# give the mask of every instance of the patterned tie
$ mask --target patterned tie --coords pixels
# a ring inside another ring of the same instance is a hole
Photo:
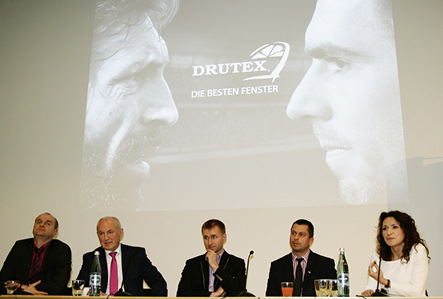
[[[112,252],[108,254],[110,254],[112,258],[111,264],[110,275],[110,295],[114,296],[113,295],[118,291],[118,277],[117,262],[115,257],[117,253],[118,252]]]
[[[298,263],[296,270],[296,274],[294,288],[294,296],[301,296],[302,284],[302,271],[301,262],[305,259],[301,258],[298,258],[296,259]]]
[[[41,263],[41,254],[44,248],[45,247],[39,247],[41,248],[34,247],[35,255],[35,257],[33,261],[32,262],[31,266],[29,279],[29,283],[31,283],[35,282],[39,280],[39,275]]]

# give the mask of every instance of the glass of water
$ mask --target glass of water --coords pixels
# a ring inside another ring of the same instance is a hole
[[[327,279],[316,279],[318,280],[314,280],[314,284],[317,298],[318,297],[329,297],[328,282],[330,281]]]
[[[6,283],[7,294],[13,294],[16,289],[20,286],[20,282],[17,280],[8,280]]]
[[[81,296],[83,294],[83,290],[85,285],[85,281],[83,280],[72,280],[72,295],[75,296]]]
[[[336,279],[331,279],[328,281],[329,297],[338,297],[338,283]]]

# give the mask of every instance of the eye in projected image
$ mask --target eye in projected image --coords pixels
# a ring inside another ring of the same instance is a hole
[[[386,198],[389,186],[393,196],[401,198],[406,196],[407,184],[402,118],[393,23],[390,1],[340,1],[320,0],[317,4],[313,17],[306,32],[305,50],[312,58],[312,64],[301,82],[296,89],[287,108],[287,115],[293,119],[307,118],[311,120],[314,133],[322,147],[326,152],[326,161],[331,170],[339,179],[340,191],[343,199],[347,202],[355,204],[379,201]]]

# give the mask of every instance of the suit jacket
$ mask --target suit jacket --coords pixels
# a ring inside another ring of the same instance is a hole
[[[50,295],[67,295],[67,285],[70,279],[71,271],[71,250],[68,245],[58,240],[54,239],[50,243],[44,255],[41,266],[40,273],[40,277],[41,283],[36,286],[37,290],[46,292]],[[29,280],[29,274],[32,261],[34,241],[32,238],[17,241],[9,253],[0,272],[0,282],[3,287],[5,280],[16,279],[24,284],[28,284]],[[5,288],[1,287],[0,293],[5,293]]]
[[[145,281],[151,289],[151,296],[167,296],[167,285],[165,280],[161,274],[151,262],[147,256],[144,248],[125,245],[121,243],[121,254],[124,290],[134,296],[144,296],[143,281]],[[102,272],[101,289],[104,293],[107,289],[108,277],[108,271],[106,259],[106,252],[101,246],[93,251],[87,253],[83,255],[83,263],[77,279],[85,280],[85,286],[89,287],[89,277],[94,257],[94,251],[100,251],[100,261]]]
[[[205,259],[205,254],[204,254],[188,260],[187,260],[178,286],[177,295],[179,297],[183,296],[206,297],[211,294],[208,290],[209,284],[209,264]],[[220,286],[227,292],[227,296],[237,296],[240,292],[244,290],[246,281],[245,274],[245,264],[243,259],[234,256],[225,251],[224,251],[219,264],[219,268],[214,273],[214,290],[217,290]]]
[[[311,251],[308,260],[302,286],[302,296],[316,296],[314,285],[314,280],[323,278],[330,279],[336,279],[337,277],[336,270],[334,264],[334,260],[317,254]],[[266,296],[273,296],[278,297],[282,296],[281,287],[281,282],[290,282],[295,280],[292,258],[292,253],[290,253],[281,258],[272,262],[271,265],[267,285]]]

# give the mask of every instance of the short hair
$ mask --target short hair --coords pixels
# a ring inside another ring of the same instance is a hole
[[[309,221],[305,219],[298,219],[291,225],[291,229],[295,224],[300,225],[307,225],[308,227],[308,229],[309,237],[312,238],[314,237],[314,228],[313,224]]]
[[[98,227],[99,223],[103,220],[112,220],[116,222],[118,230],[122,229],[121,228],[121,224],[118,218],[113,216],[108,216],[100,218],[98,222],[97,223],[96,229],[98,232]]]
[[[224,223],[221,221],[217,219],[211,219],[209,220],[208,220],[202,225],[202,229],[201,230],[203,234],[203,230],[207,229],[211,229],[216,226],[219,227],[219,228],[222,232],[224,234],[226,233],[226,229]]]
[[[410,252],[413,246],[416,246],[417,244],[421,244],[425,247],[429,260],[429,250],[427,246],[425,241],[421,238],[416,226],[415,221],[409,214],[397,210],[393,210],[395,211],[382,212],[379,217],[377,233],[377,252],[383,260],[388,261],[392,260],[392,252],[390,247],[385,241],[383,235],[383,223],[386,218],[391,217],[395,219],[399,224],[404,233],[404,245],[401,259],[402,257],[408,263],[410,259]]]
[[[54,228],[57,229],[59,228],[59,223],[56,217],[51,214],[52,213],[46,212],[44,213],[43,213],[37,216],[36,218],[37,218],[41,215],[44,215],[45,214],[50,216],[54,218],[55,222],[54,224]]]
[[[112,45],[109,45],[108,38],[118,36],[125,38],[126,34],[130,27],[150,23],[160,35],[162,29],[172,20],[178,9],[178,0],[99,0],[96,5],[94,27],[93,35],[94,39],[92,47],[91,64],[91,69],[95,70],[109,57],[107,53]],[[112,49],[117,51],[120,49]]]

